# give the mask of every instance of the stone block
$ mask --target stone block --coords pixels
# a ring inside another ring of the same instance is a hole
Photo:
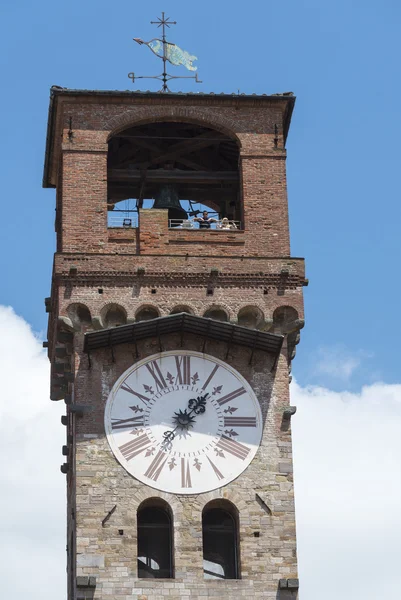
[[[82,567],[104,567],[104,555],[86,554],[77,554],[77,566]]]

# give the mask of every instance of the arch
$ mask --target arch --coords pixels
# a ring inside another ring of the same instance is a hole
[[[127,310],[120,305],[113,303],[107,305],[102,309],[101,314],[101,318],[105,328],[110,328],[119,326],[127,323]]]
[[[171,315],[181,313],[185,313],[193,315],[194,314],[194,310],[190,307],[186,305],[178,305],[174,307],[173,308],[170,312]]]
[[[160,312],[155,306],[148,304],[139,307],[135,314],[135,320],[139,322],[141,321],[145,321],[160,317]]]
[[[196,216],[203,210],[213,209],[213,217],[217,219],[225,217],[234,221],[242,221],[242,208],[239,166],[240,162],[240,145],[238,137],[232,131],[220,123],[209,123],[206,118],[195,118],[184,111],[179,117],[173,114],[166,115],[164,109],[160,115],[154,115],[152,110],[151,119],[148,111],[144,118],[138,118],[137,110],[133,120],[119,124],[108,137],[107,176],[108,185],[107,200],[108,211],[112,211],[118,202],[127,201],[127,226],[135,222],[138,208],[167,208],[171,226],[178,226],[190,216]],[[198,183],[200,173],[206,174],[201,187]],[[146,168],[146,182],[142,174]]]
[[[81,303],[72,303],[67,308],[67,312],[68,316],[71,320],[75,329],[80,330],[85,330],[91,327],[92,322],[91,313],[89,309],[85,304]]]
[[[262,329],[265,321],[263,311],[259,307],[251,305],[242,307],[239,311],[237,317],[238,321],[238,325],[254,329]]]
[[[274,331],[283,334],[287,334],[293,331],[301,329],[304,325],[304,320],[299,318],[299,315],[295,308],[286,305],[276,308],[273,314],[273,327]]]
[[[236,132],[238,124],[234,119],[230,119],[222,114],[212,116],[209,109],[201,107],[189,107],[169,106],[167,111],[163,106],[157,107],[158,106],[144,107],[137,106],[132,111],[127,111],[109,120],[105,125],[109,131],[106,141],[107,144],[114,137],[123,131],[128,128],[154,123],[167,122],[185,122],[206,127],[217,130],[232,138],[237,143],[239,148],[243,146]]]
[[[229,321],[229,316],[227,312],[222,306],[218,305],[213,305],[206,310],[203,316],[206,318],[209,318],[214,320],[226,322]]]
[[[147,499],[138,507],[137,514],[137,565],[139,578],[173,578],[173,518],[171,509],[168,503],[161,498],[156,497]]]
[[[298,319],[298,312],[292,307],[288,305],[284,305],[275,309],[273,316],[273,321],[275,325],[282,325]]]
[[[239,556],[239,514],[237,508],[229,501],[222,499],[218,499],[210,502],[204,507],[202,514],[203,561],[204,575],[204,579],[240,579]]]

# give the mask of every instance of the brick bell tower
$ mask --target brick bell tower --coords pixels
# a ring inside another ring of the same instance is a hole
[[[67,529],[68,599],[158,600],[165,597],[177,600],[209,598],[286,600],[298,598],[298,589],[290,417],[296,412],[289,404],[289,373],[303,319],[304,260],[290,256],[285,160],[285,144],[295,99],[290,93],[261,96],[71,90],[53,86],[51,94],[43,186],[56,188],[56,246],[51,295],[46,301],[49,323],[47,348],[51,365],[51,400],[65,400],[66,414],[61,420],[66,429],[65,462],[61,468],[67,479],[68,524]],[[206,208],[208,224],[197,220]]]

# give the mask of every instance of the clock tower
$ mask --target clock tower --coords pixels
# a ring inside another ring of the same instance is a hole
[[[133,600],[246,599],[286,600],[298,598],[298,590],[290,417],[296,412],[289,402],[290,369],[303,320],[304,260],[290,255],[285,162],[285,146],[295,99],[292,94],[258,95],[230,95],[72,90],[53,86],[51,93],[43,186],[56,188],[56,249],[50,298],[45,299],[49,318],[47,347],[51,364],[51,399],[66,402],[63,472],[67,483],[67,552],[68,600]]]

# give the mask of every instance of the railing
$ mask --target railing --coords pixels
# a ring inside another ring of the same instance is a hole
[[[108,212],[108,220],[107,224],[108,228],[138,228],[138,211],[119,211],[115,210]]]
[[[215,222],[210,223],[210,227],[201,227],[199,222],[192,219],[169,219],[169,228],[172,229],[199,230],[206,230],[227,231],[233,231],[241,229],[241,222],[239,221],[225,219],[219,220]]]
[[[209,228],[201,227],[199,222],[192,219],[169,219],[169,229],[202,230],[229,231],[241,230],[241,222],[239,221],[224,219],[214,221],[216,222],[211,222]],[[108,220],[107,224],[108,228],[125,228],[129,229],[138,227],[138,211],[119,211],[115,210],[108,212]]]

